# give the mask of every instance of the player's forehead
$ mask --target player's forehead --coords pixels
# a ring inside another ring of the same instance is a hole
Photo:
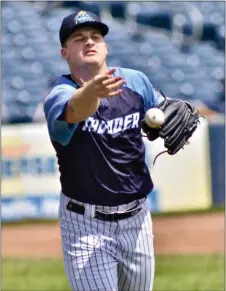
[[[80,28],[73,32],[70,36],[72,38],[76,36],[82,35],[93,34],[100,34],[101,36],[101,32],[98,29],[90,27],[82,27],[84,28]]]

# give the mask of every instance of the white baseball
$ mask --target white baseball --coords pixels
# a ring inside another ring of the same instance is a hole
[[[161,127],[162,123],[163,124],[165,120],[164,112],[157,108],[152,108],[148,110],[145,115],[145,121],[148,126],[152,128],[156,128]]]

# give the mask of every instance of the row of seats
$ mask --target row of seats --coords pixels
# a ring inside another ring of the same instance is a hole
[[[99,2],[67,1],[62,3],[62,6],[67,8],[64,10],[73,10],[75,11],[79,9],[88,10],[100,15],[103,8],[107,7],[114,18],[124,19],[129,17],[133,17],[137,23],[158,28],[163,28],[172,31],[176,25],[180,25],[185,35],[191,35],[197,28],[200,29],[200,22],[202,32],[199,39],[206,41],[214,41],[218,49],[224,50],[225,31],[224,20],[224,7],[225,3],[223,1],[215,2],[164,2],[158,2],[158,1],[150,3],[144,2],[137,3],[131,2]],[[47,1],[45,5],[42,9],[36,7],[33,11],[29,11],[29,5],[26,10],[21,9],[21,3],[17,3],[13,8],[8,4],[9,8],[4,11],[3,19],[14,19],[13,14],[17,13],[19,18],[22,20],[22,24],[14,21],[9,25],[9,29],[14,30],[17,32],[21,30],[24,25],[31,29],[38,28],[36,20],[38,15],[33,12],[39,12],[39,15],[46,9],[47,14],[51,16],[52,8]],[[58,25],[54,20],[47,25],[47,29],[56,29]],[[59,9],[59,14],[61,13]]]
[[[62,20],[65,16],[73,12],[76,8],[56,8],[47,13],[40,13],[41,9],[28,2],[19,3],[15,2],[7,2],[3,4],[2,11],[3,24],[2,29],[2,92],[5,116],[6,122],[24,122],[30,120],[35,109],[44,96],[47,86],[47,82],[50,77],[65,74],[69,72],[66,62],[60,56],[60,47],[58,31]],[[123,28],[120,22],[114,19],[108,18],[104,21],[110,26],[110,33],[105,37],[109,47],[108,66],[120,66],[143,71],[154,85],[170,96],[176,96],[187,100],[200,99],[204,101],[217,100],[223,91],[221,80],[224,76],[224,53],[216,49],[212,42],[196,43],[187,47],[181,47],[169,35],[157,32],[151,29],[145,34],[136,31],[130,23],[124,23]]]
[[[172,31],[176,24],[180,24],[181,28],[185,35],[191,35],[194,29],[199,28],[200,22],[201,22],[202,33],[200,36],[200,40],[207,41],[214,41],[218,49],[224,50],[225,31],[224,22],[224,16],[225,4],[223,1],[215,2],[196,2],[198,1],[184,2],[173,1],[163,2],[158,1],[152,2],[113,2],[111,1],[106,4],[112,16],[116,18],[123,19],[130,17],[133,17],[137,23],[153,27],[166,29]],[[101,7],[103,7],[103,2],[87,2],[77,1],[69,2],[67,1],[62,3],[64,7],[71,7],[81,9],[86,9],[100,15]]]

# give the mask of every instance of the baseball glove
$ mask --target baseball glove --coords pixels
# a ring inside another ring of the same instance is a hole
[[[193,107],[190,103],[177,99],[166,98],[163,94],[165,99],[162,103],[157,106],[157,108],[163,111],[165,116],[165,120],[163,124],[160,128],[150,128],[143,119],[141,125],[143,131],[147,136],[150,141],[152,141],[159,137],[164,138],[164,145],[167,150],[166,152],[171,155],[175,154],[187,144],[189,139],[192,135],[196,129],[198,125],[200,116],[199,111]]]

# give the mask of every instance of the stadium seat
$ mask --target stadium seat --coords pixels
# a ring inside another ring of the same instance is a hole
[[[100,2],[86,1],[87,2],[81,1],[63,1],[63,7],[67,9],[69,9],[69,8],[75,11],[78,10],[84,10],[89,11],[96,14],[96,15],[100,16],[100,7],[104,4]]]
[[[179,93],[179,86],[177,84],[167,81],[169,82],[165,81],[167,82],[162,82],[159,87],[158,89],[159,89],[167,96],[173,98],[179,98],[181,97]]]
[[[215,66],[213,67],[209,66],[206,68],[208,76],[212,79],[215,80],[219,81],[224,79],[225,75],[224,66]]]
[[[100,8],[102,4],[100,2],[88,1],[81,1],[80,8],[82,10],[89,11],[99,16],[100,16],[100,12],[101,8]]]
[[[115,2],[111,1],[110,4],[108,1],[109,8],[110,14],[111,12],[112,17],[116,18],[123,19],[126,17],[126,3],[122,2]]]
[[[2,5],[2,21],[3,19],[2,23],[2,27],[3,26],[9,21],[14,19],[15,18],[15,14],[14,10],[10,7],[8,7],[3,4]]]
[[[137,23],[147,25],[154,27],[162,28],[170,30],[172,29],[172,16],[170,12],[170,11],[163,9],[152,7],[148,8],[150,9],[144,8],[142,8],[140,12],[137,14],[136,19]]]
[[[218,94],[220,94],[222,89],[220,82],[214,81],[211,82],[206,80],[193,80],[192,85],[194,89],[194,93],[193,98],[195,98],[204,101],[211,101],[216,100]],[[208,87],[207,85],[208,83]]]
[[[56,9],[52,9],[47,15],[43,16],[44,17],[40,20],[44,23],[47,20],[54,20],[54,19],[58,21],[58,28],[61,23],[64,17],[77,11],[79,10],[76,8],[63,8],[65,9],[59,8],[54,8]]]
[[[216,43],[216,47],[220,50],[225,51],[225,27],[226,26],[222,25],[217,29],[215,41]]]
[[[2,103],[1,118],[1,124],[9,124],[10,122],[10,116],[8,108],[8,106],[3,103]]]
[[[11,89],[6,87],[3,89],[2,87],[2,99],[3,105],[4,103],[6,107],[10,106],[15,99],[15,91],[14,91]]]
[[[13,104],[13,105],[7,108],[9,113],[7,114],[9,115],[8,120],[9,118],[9,123],[14,124],[23,123],[27,123],[32,122],[32,113],[31,109],[27,105],[23,105],[16,103]],[[34,109],[33,110],[34,112]]]
[[[20,47],[28,45],[29,39],[24,35],[26,34],[21,33],[17,33],[19,34],[14,35],[12,41],[15,46]]]

